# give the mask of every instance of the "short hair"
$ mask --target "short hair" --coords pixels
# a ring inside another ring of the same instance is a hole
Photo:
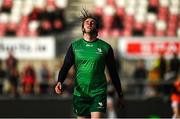
[[[94,19],[96,24],[96,31],[98,31],[99,27],[99,22],[97,18],[97,17],[90,13],[85,9],[84,8],[81,12],[82,16],[81,15],[82,27],[83,30],[84,26],[84,21],[89,18]]]

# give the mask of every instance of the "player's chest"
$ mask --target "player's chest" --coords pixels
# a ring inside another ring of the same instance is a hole
[[[96,60],[100,60],[104,58],[105,58],[106,52],[105,54],[105,50],[101,47],[94,46],[90,46],[86,45],[88,46],[80,47],[75,49],[75,59],[78,59],[76,60],[80,59],[83,60],[81,59]]]

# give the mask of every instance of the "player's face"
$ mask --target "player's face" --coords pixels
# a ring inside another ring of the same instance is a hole
[[[94,31],[94,30],[96,27],[96,21],[94,19],[90,18],[89,18],[85,20],[84,23],[84,29],[86,33],[90,33],[90,32]]]

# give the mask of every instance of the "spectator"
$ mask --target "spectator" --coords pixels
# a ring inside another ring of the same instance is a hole
[[[2,94],[3,83],[6,76],[6,73],[2,66],[2,60],[0,60],[0,94]]]
[[[45,20],[42,20],[38,29],[38,34],[41,36],[46,36],[51,34],[52,32],[52,26],[51,22],[47,19],[43,19]]]
[[[64,27],[65,23],[66,25],[66,20],[64,14],[65,11],[62,9],[59,8],[55,10],[54,13],[54,17],[55,19],[54,20],[58,19],[61,20],[61,21]]]
[[[144,82],[146,78],[147,80],[147,76],[148,72],[145,67],[144,61],[143,60],[139,60],[139,62],[138,60],[133,74],[133,78],[135,79],[135,84],[138,84],[135,86],[137,86],[136,90],[137,89],[136,93],[137,91],[137,94],[142,94],[143,92],[144,86]]]
[[[8,73],[9,73],[11,69],[16,68],[17,68],[18,62],[18,60],[14,57],[13,52],[11,49],[9,52],[9,55],[7,59],[6,60],[6,66]]]
[[[42,8],[43,9],[35,7],[31,13],[30,12],[29,18],[31,21],[36,20],[41,20],[42,16],[43,18],[42,14],[45,9],[44,7],[44,9]]]
[[[113,28],[116,28],[122,30],[124,29],[123,18],[118,16],[116,13],[113,17],[114,17]]]
[[[175,52],[174,55],[172,59],[170,61],[170,69],[174,74],[175,72],[175,76],[177,76],[177,75],[180,70],[180,59],[179,61],[178,56]]]
[[[8,80],[10,84],[10,92],[12,95],[13,96],[18,96],[18,92],[17,90],[19,78],[19,74],[17,68],[18,61],[14,56],[12,51],[10,51],[9,54],[8,58],[6,60],[7,76]]]
[[[167,68],[167,64],[166,60],[162,54],[159,59],[159,65],[158,69],[159,67],[160,76],[161,80],[165,80],[164,79],[165,74],[167,70],[166,66]]]
[[[154,97],[159,96],[160,90],[160,74],[159,69],[160,68],[156,67],[154,68],[148,72],[148,79],[147,83],[148,83],[144,90],[144,95],[148,97]]]
[[[19,77],[19,73],[17,69],[18,68],[12,68],[10,71],[9,76],[8,74],[8,79],[10,83],[11,86],[10,91],[10,92],[13,97],[17,97],[18,95],[18,89]]]
[[[39,84],[40,89],[40,93],[45,94],[47,94],[49,89],[49,85],[51,76],[49,69],[46,63],[43,63],[40,69],[38,74],[39,74],[38,82]]]
[[[23,93],[26,94],[34,94],[34,88],[36,81],[36,76],[35,71],[32,65],[28,65],[25,69],[24,71],[24,75],[22,81],[23,89]]]

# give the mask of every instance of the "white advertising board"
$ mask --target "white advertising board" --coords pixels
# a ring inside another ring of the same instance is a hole
[[[6,59],[10,50],[13,51],[13,54],[16,58],[21,59],[33,60],[37,60],[46,59],[44,60],[53,59],[55,56],[55,39],[52,37],[39,37],[31,38],[27,37],[21,38],[10,38],[6,37],[4,38],[0,38],[0,59]]]
[[[146,59],[150,59],[160,57],[158,56],[163,55],[167,58],[168,58],[172,57],[174,53],[178,54],[180,57],[180,37],[179,39],[177,38],[120,38],[118,44],[118,48],[121,55],[122,56],[126,58],[135,59],[139,59],[141,58]]]

